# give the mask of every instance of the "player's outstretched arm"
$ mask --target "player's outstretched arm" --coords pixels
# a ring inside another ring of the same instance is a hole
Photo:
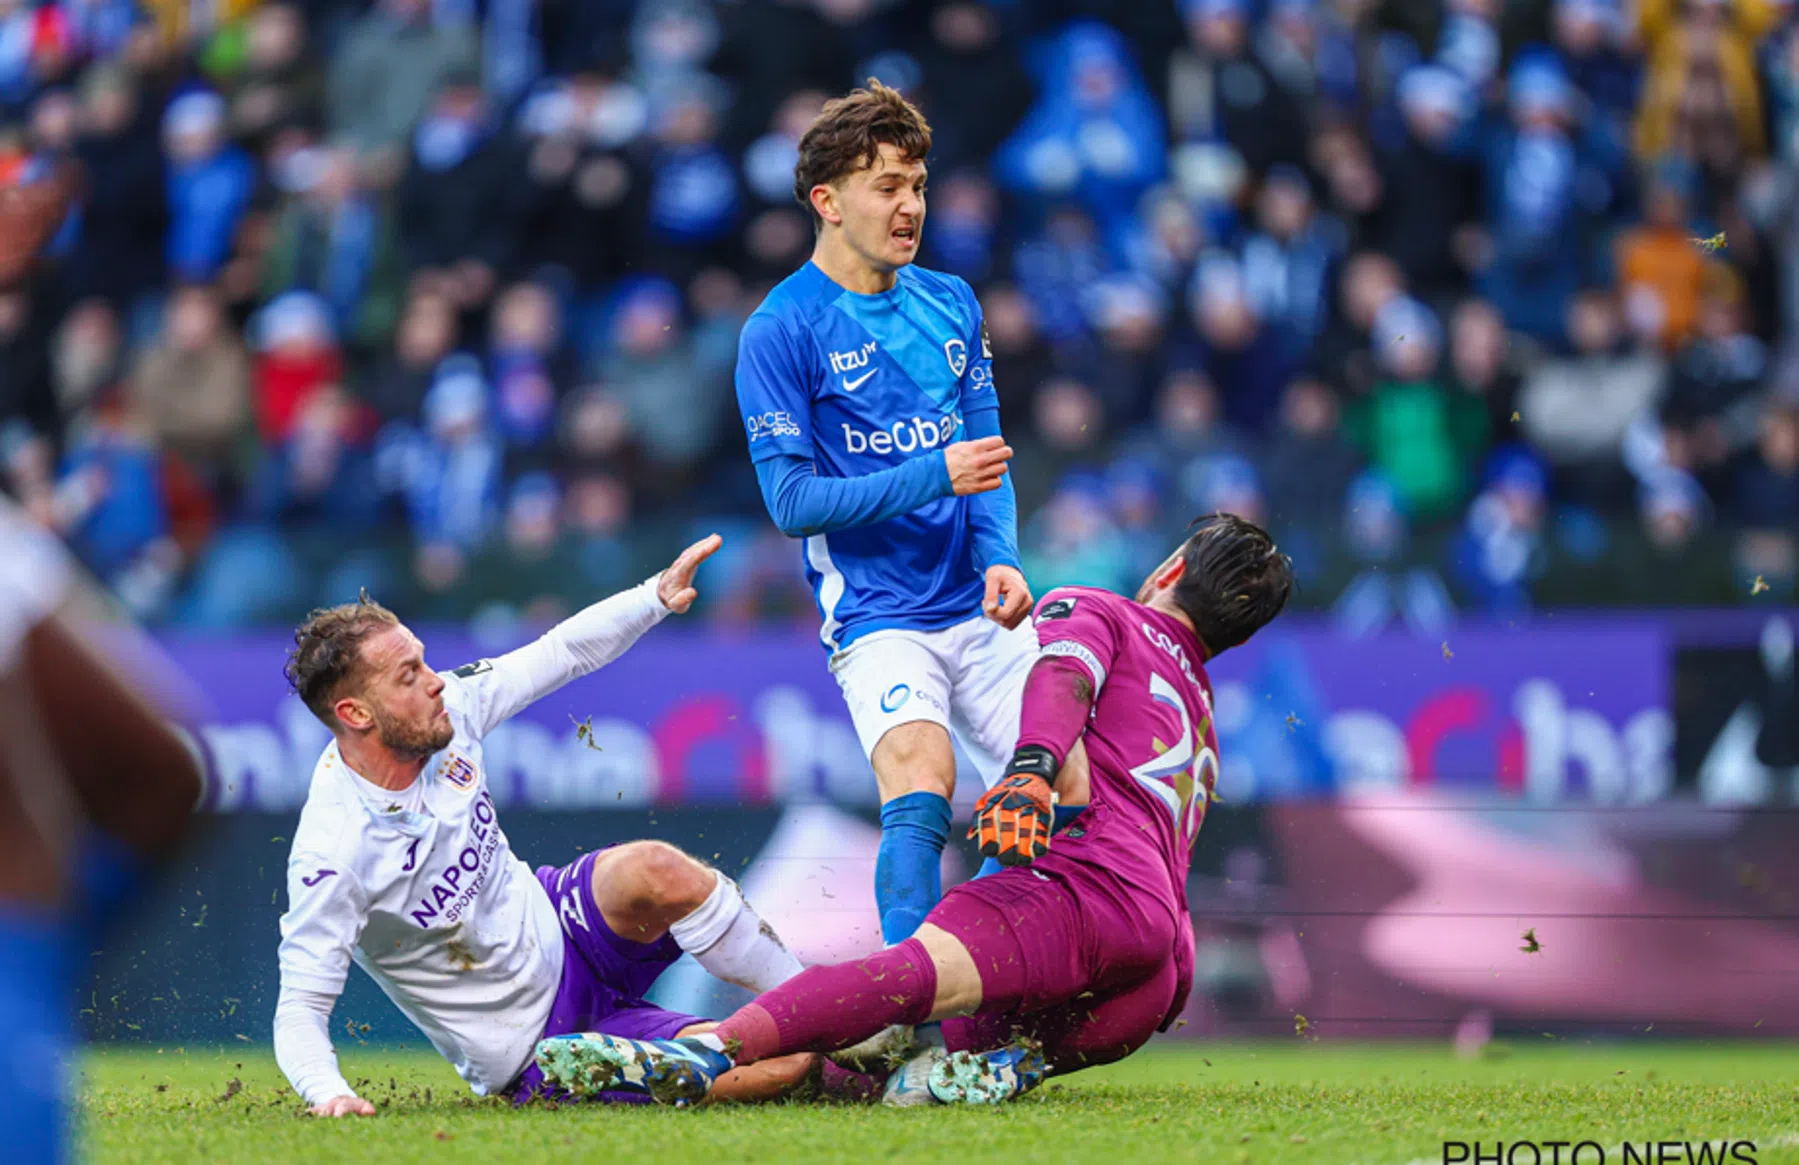
[[[946,447],[940,455],[915,457],[875,473],[848,477],[820,477],[809,457],[794,455],[767,457],[756,461],[758,480],[769,514],[783,534],[802,538],[877,523],[908,513],[943,497],[986,493],[1001,489],[1011,451],[997,435],[990,439],[959,442]]]
[[[279,923],[282,936],[278,954],[280,983],[273,1026],[274,1050],[279,1068],[316,1115],[373,1115],[373,1106],[359,1099],[341,1074],[329,1035],[330,1016],[345,983],[353,951],[367,919],[367,896],[345,853],[326,853],[298,843],[289,857],[287,877],[289,907]]]
[[[534,642],[495,659],[468,665],[448,673],[463,684],[474,734],[480,736],[536,700],[612,662],[670,613],[685,613],[699,596],[694,580],[698,566],[722,546],[722,538],[715,533],[687,547],[668,568],[643,583],[594,604],[562,621]]]
[[[279,995],[274,1025],[274,1047],[277,1063],[297,1093],[307,1102],[311,1115],[330,1117],[353,1115],[372,1116],[376,1112],[371,1102],[356,1095],[340,1072],[329,1034],[329,1021],[337,995],[283,986]]]

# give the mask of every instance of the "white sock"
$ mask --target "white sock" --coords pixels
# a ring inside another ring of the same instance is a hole
[[[720,872],[715,872],[717,881],[710,896],[690,914],[672,924],[668,933],[712,975],[760,994],[781,984],[805,969],[765,921],[758,916],[743,897],[736,883]]]

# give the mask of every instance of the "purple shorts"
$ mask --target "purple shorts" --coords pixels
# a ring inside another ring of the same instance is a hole
[[[654,1006],[643,998],[660,974],[684,953],[667,933],[655,942],[641,943],[620,937],[606,924],[592,895],[592,867],[600,849],[564,867],[542,866],[535,871],[560,919],[564,945],[564,968],[543,1037],[593,1031],[640,1039],[670,1039],[683,1028],[705,1020]],[[511,1087],[510,1093],[517,1104],[537,1098],[568,1102],[573,1097],[547,1087],[534,1061]],[[646,1098],[620,1093],[603,1093],[597,1098],[603,1101],[640,1102]]]

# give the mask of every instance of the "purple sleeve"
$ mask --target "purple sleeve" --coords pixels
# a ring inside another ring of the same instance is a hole
[[[1036,607],[1035,624],[1041,646],[1040,657],[1027,678],[1023,695],[1019,747],[1030,745],[1048,748],[1059,766],[1084,730],[1118,648],[1115,628],[1103,609],[1100,595],[1060,589],[1050,591]]]

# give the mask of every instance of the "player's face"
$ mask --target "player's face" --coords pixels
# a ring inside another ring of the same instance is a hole
[[[364,661],[369,673],[363,696],[381,744],[398,755],[416,759],[428,757],[448,746],[455,734],[443,701],[444,681],[425,663],[422,644],[403,624],[383,631],[363,643]]]
[[[893,145],[881,144],[874,164],[845,178],[836,192],[837,207],[842,217],[841,228],[851,249],[878,271],[890,271],[911,263],[916,257],[926,211],[925,194],[927,172],[923,161],[905,161]]]

